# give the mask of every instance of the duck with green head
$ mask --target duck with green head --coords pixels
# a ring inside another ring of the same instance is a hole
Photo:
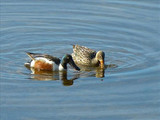
[[[25,64],[26,67],[30,67],[38,70],[56,71],[66,71],[67,69],[67,64],[69,64],[75,69],[79,71],[80,69],[75,63],[73,60],[71,55],[67,54],[63,56],[62,60],[58,59],[60,58],[55,57],[45,54],[31,53],[27,52],[27,54],[31,59],[31,61],[26,63]]]

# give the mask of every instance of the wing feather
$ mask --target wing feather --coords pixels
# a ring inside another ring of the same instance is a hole
[[[89,64],[94,57],[95,59],[96,53],[97,52],[93,50],[84,46],[74,45],[73,46],[73,54],[72,55],[76,62],[77,61],[79,63],[85,64]]]
[[[35,53],[26,52],[27,55],[33,60],[34,60],[39,57],[42,57],[54,62],[57,64],[61,63],[60,62],[60,59],[56,57],[49,55],[45,54]]]

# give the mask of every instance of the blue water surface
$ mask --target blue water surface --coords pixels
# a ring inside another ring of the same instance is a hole
[[[0,75],[0,119],[3,120],[159,120],[160,118],[160,38],[160,0],[74,0],[15,0],[1,0],[0,5]],[[24,65],[29,59],[24,51],[49,54],[61,58],[67,53],[72,54],[72,44],[83,45],[95,50],[103,50],[106,56],[105,61],[107,68],[101,73],[96,69],[92,70],[76,71],[69,67],[67,75],[63,79],[59,73],[40,75],[42,74],[34,75],[32,71],[27,69]]]

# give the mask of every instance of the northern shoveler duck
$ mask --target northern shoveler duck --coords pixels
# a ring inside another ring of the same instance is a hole
[[[63,57],[61,61],[59,58],[51,56],[46,54],[42,54],[32,53],[27,52],[26,54],[31,58],[31,61],[26,63],[25,62],[25,66],[26,66],[36,69],[41,70],[56,71],[62,71],[67,70],[67,65],[68,63],[74,68],[77,70],[81,70],[80,69],[75,63],[73,60],[71,55],[67,54],[64,56]]]
[[[97,52],[91,49],[84,46],[77,45],[73,45],[73,51],[72,55],[73,59],[75,62],[75,63],[87,66],[101,66],[101,68],[104,68],[104,64],[105,54],[103,51],[99,51]]]

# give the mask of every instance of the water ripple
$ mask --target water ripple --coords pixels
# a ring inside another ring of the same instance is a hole
[[[2,119],[6,118],[5,114],[13,115],[11,119],[30,119],[48,118],[59,118],[98,119],[137,119],[158,119],[158,115],[159,95],[158,97],[159,87],[160,49],[159,32],[159,0],[148,1],[144,0],[139,1],[123,0],[108,0],[104,1],[88,0],[80,0],[74,1],[70,0],[54,1],[46,1],[42,0],[35,2],[31,0],[24,1],[18,0],[14,1],[8,0],[2,0],[0,5],[1,11],[0,47],[1,89],[1,106],[3,109]],[[66,81],[59,80],[39,81],[35,78],[43,78],[44,76],[33,76],[30,71],[24,67],[24,63],[29,59],[25,54],[25,51],[50,54],[60,58],[67,53],[72,53],[72,44],[80,44],[96,50],[102,50],[106,53],[105,61],[107,68],[104,72],[104,78],[96,78],[96,71],[82,71],[78,73],[69,68],[68,77],[71,78],[75,75],[79,75],[76,80],[66,82],[71,82],[70,87],[62,87]]]

